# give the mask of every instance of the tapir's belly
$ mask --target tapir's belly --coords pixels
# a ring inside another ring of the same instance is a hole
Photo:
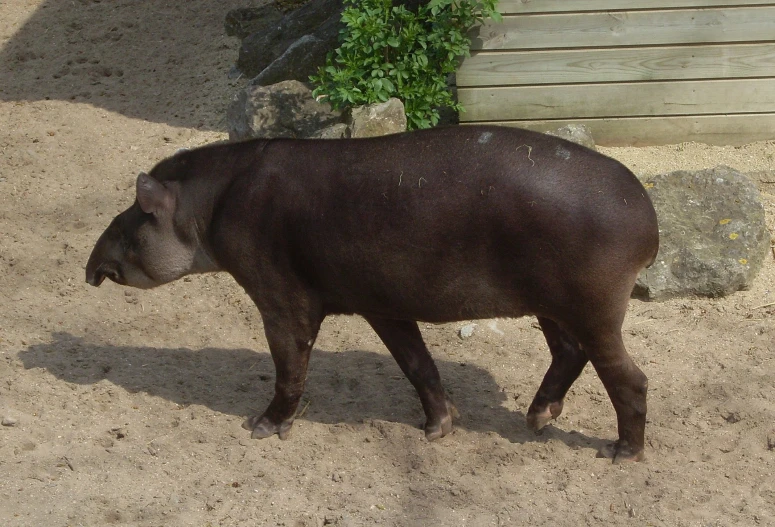
[[[464,230],[457,232],[457,241],[437,232],[426,232],[420,235],[401,231],[370,239],[354,237],[347,246],[329,246],[317,254],[311,255],[309,276],[313,285],[322,296],[328,311],[334,313],[355,313],[392,318],[440,322],[482,318],[522,316],[537,310],[538,295],[547,300],[563,285],[552,275],[560,262],[547,245],[542,256],[539,242],[527,243],[517,237],[489,236],[485,233],[469,233]],[[554,284],[539,293],[535,286],[547,282]],[[551,255],[552,261],[545,261]]]

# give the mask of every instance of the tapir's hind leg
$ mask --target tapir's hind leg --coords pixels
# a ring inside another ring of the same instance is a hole
[[[599,452],[599,456],[612,458],[614,462],[629,461],[641,461],[644,457],[644,438],[647,406],[646,399],[648,382],[644,373],[639,369],[626,352],[622,339],[621,332],[619,328],[605,332],[600,332],[581,338],[581,343],[604,386],[613,404],[617,417],[619,440],[611,446],[605,447]]]
[[[452,431],[452,418],[457,416],[457,411],[444,392],[438,370],[423,340],[416,322],[367,317],[366,319],[384,343],[418,393],[426,416],[425,432],[427,440],[436,440]]]
[[[547,342],[552,356],[552,361],[527,413],[527,422],[530,428],[537,431],[543,427],[552,419],[556,419],[562,413],[564,397],[574,381],[578,378],[588,361],[586,354],[580,347],[578,341],[572,336],[560,328],[556,322],[539,316],[538,320]]]

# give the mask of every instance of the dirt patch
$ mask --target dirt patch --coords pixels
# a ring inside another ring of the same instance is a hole
[[[539,436],[528,431],[523,416],[549,362],[549,352],[532,318],[479,324],[468,340],[456,336],[461,324],[420,326],[462,415],[453,434],[435,443],[427,443],[420,428],[423,413],[413,389],[369,327],[358,317],[333,317],[325,322],[313,355],[303,414],[288,440],[251,441],[240,425],[245,415],[262,409],[272,396],[274,373],[258,314],[242,290],[226,275],[193,277],[153,291],[126,290],[109,283],[96,290],[85,285],[83,269],[91,247],[110,219],[132,202],[135,175],[176,150],[225,138],[223,118],[230,96],[244,80],[227,81],[226,73],[236,56],[238,42],[221,35],[225,11],[245,5],[245,1],[130,2],[15,0],[0,7],[0,117],[0,416],[11,419],[0,430],[0,524],[12,526],[195,525],[558,525],[750,526],[775,524],[775,304],[775,264],[770,256],[752,290],[716,300],[678,300],[662,303],[632,302],[625,325],[625,345],[650,379],[646,463],[618,467],[594,456],[598,446],[616,437],[615,416],[602,386],[590,367],[573,386],[560,419]],[[766,141],[733,149],[692,144],[655,148],[603,149],[641,174],[727,165],[745,172],[775,170],[775,143]],[[758,176],[771,230],[775,229],[775,184],[766,173]]]

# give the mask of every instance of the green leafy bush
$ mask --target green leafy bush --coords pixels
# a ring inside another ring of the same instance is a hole
[[[467,34],[474,25],[489,17],[498,20],[502,19],[495,9],[496,0],[434,0],[419,6],[416,13],[401,5],[393,6],[392,0],[344,0],[345,8],[342,14],[343,28],[340,32],[340,47],[328,55],[327,65],[318,70],[318,74],[309,78],[316,86],[313,95],[327,100],[335,108],[383,102],[392,96],[403,100],[409,129],[426,128],[436,125],[439,119],[438,107],[450,107],[460,111],[462,106],[455,102],[447,86],[447,76],[455,71],[460,57],[469,55],[470,40]]]

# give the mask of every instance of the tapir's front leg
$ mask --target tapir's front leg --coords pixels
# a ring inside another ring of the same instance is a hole
[[[418,393],[427,419],[425,426],[426,438],[431,441],[443,437],[452,431],[452,420],[458,416],[456,408],[443,389],[438,370],[423,340],[417,323],[413,321],[392,320],[366,316],[368,322],[380,337]]]
[[[294,420],[296,412],[305,384],[310,353],[323,318],[320,309],[300,309],[298,305],[292,309],[282,310],[280,315],[276,311],[270,314],[261,311],[266,336],[276,371],[275,396],[262,415],[249,417],[243,424],[243,428],[252,431],[251,438],[256,439],[266,438],[276,433],[282,439],[286,439]]]

